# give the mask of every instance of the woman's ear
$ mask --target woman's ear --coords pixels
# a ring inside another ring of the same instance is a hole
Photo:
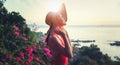
[[[67,13],[66,8],[64,2],[61,6],[59,11],[58,11],[63,17],[66,22],[67,20]]]

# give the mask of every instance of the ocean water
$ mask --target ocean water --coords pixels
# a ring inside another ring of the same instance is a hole
[[[90,46],[88,45],[93,44],[97,45],[104,54],[108,54],[113,60],[114,58],[114,56],[119,56],[120,58],[120,50],[119,52],[120,46],[110,46],[109,43],[113,41],[117,41],[120,40],[120,27],[114,26],[70,26],[69,28],[69,26],[65,29],[67,29],[69,33],[70,39],[74,39],[78,40],[76,39],[83,40],[94,40],[97,42],[87,43],[80,43],[82,47],[83,46]]]
[[[80,39],[78,40],[95,40],[95,42],[87,43],[80,43],[82,42],[78,43],[82,46],[90,46],[88,45],[93,44],[97,45],[104,54],[108,54],[113,60],[114,58],[114,56],[119,56],[120,58],[120,50],[119,52],[120,46],[111,46],[110,47],[109,42],[116,41],[120,40],[120,27],[118,26],[66,26],[65,28],[67,29],[70,39],[76,40]],[[49,27],[47,26],[39,26],[39,30],[37,31],[40,31],[44,33],[46,33],[46,31],[47,31]],[[72,44],[74,44],[73,42]]]

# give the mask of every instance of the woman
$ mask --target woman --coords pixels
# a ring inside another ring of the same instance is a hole
[[[64,25],[66,25],[67,17],[64,16],[68,16],[64,14],[63,16],[61,12],[61,11],[66,12],[66,10],[64,9],[65,7],[63,3],[62,7],[64,8],[61,8],[65,10],[62,10],[58,12],[49,12],[46,17],[46,25],[47,23],[50,27],[47,33],[47,36],[46,41],[49,48],[50,49],[53,56],[53,60],[51,64],[52,65],[68,65],[68,58],[71,58],[73,56],[72,51],[72,49],[69,37],[68,36],[67,32],[64,28]]]

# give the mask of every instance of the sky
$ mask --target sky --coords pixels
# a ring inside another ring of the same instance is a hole
[[[54,9],[62,3],[65,3],[67,12],[68,18],[67,24],[70,25],[120,25],[120,0],[7,0],[4,4],[4,5],[8,10],[9,12],[14,11],[19,12],[21,16],[22,15],[25,18],[27,23],[30,24],[36,23],[37,24],[42,25],[46,25],[45,22],[45,18],[48,12],[52,10],[53,9]]]

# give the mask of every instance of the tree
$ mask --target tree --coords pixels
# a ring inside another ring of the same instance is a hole
[[[3,6],[3,3],[7,0],[0,0],[0,12]]]
[[[91,44],[90,47],[84,46],[78,49],[80,50],[76,51],[77,52],[79,52],[77,55],[76,61],[75,59],[71,64],[72,65],[115,65],[115,62],[112,60],[111,59],[107,54],[103,54],[97,46],[98,45]]]

